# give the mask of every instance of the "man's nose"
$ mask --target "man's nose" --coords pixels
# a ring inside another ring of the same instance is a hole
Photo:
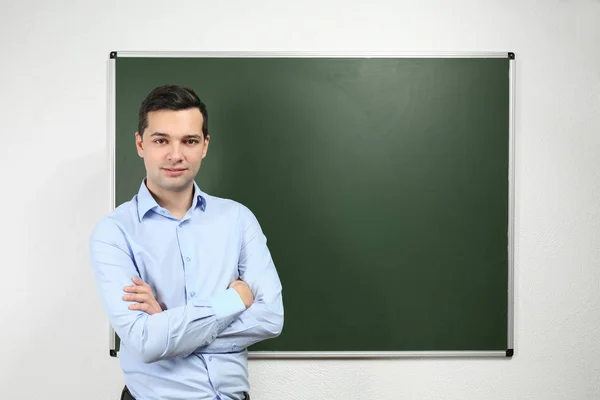
[[[168,155],[169,160],[173,161],[177,161],[181,160],[183,156],[181,148],[178,144],[176,144],[171,147],[171,150]]]

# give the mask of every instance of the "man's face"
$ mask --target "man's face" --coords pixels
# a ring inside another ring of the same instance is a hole
[[[203,116],[198,108],[177,111],[161,110],[148,113],[148,125],[142,136],[136,131],[136,145],[139,156],[143,158],[147,174],[147,184],[151,190],[182,191],[191,185],[200,167],[202,159],[206,156],[210,137],[204,139],[202,133]]]

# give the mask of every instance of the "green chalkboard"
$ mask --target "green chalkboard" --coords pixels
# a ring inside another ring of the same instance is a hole
[[[136,154],[134,143],[138,107],[149,90],[169,82],[192,87],[208,107],[211,148],[196,180],[204,192],[242,202],[255,213],[264,231],[283,286],[285,321],[282,335],[249,348],[254,354],[312,355],[417,354],[512,354],[512,217],[511,136],[513,55],[401,56],[220,55],[211,54],[150,55],[113,53],[110,64],[114,77],[114,198],[116,206],[134,197],[144,176],[143,162]]]

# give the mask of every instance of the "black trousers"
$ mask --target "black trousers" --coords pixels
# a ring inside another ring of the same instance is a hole
[[[128,389],[126,385],[123,389],[120,400],[135,400],[135,399],[131,394]]]
[[[129,391],[126,385],[123,389],[120,400],[136,400]],[[250,398],[249,394],[245,394],[245,396],[243,400],[250,400]]]

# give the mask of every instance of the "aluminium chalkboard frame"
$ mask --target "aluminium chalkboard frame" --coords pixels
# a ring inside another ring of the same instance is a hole
[[[514,353],[514,228],[515,206],[515,104],[516,82],[516,61],[515,54],[511,52],[353,52],[288,52],[282,51],[264,52],[242,51],[191,51],[187,52],[169,51],[112,51],[109,56],[107,74],[107,167],[109,172],[107,213],[115,209],[115,185],[116,107],[116,57],[159,57],[196,58],[200,57],[215,58],[322,58],[441,58],[504,58],[509,60],[509,129],[508,214],[508,249],[507,328],[507,351],[338,351],[324,352],[290,351],[249,351],[249,358],[271,359],[280,358],[307,358],[311,359],[326,358],[357,358],[361,359],[376,358],[418,358],[441,357],[512,357]],[[109,326],[109,353],[111,357],[118,357],[118,344],[115,331]]]

